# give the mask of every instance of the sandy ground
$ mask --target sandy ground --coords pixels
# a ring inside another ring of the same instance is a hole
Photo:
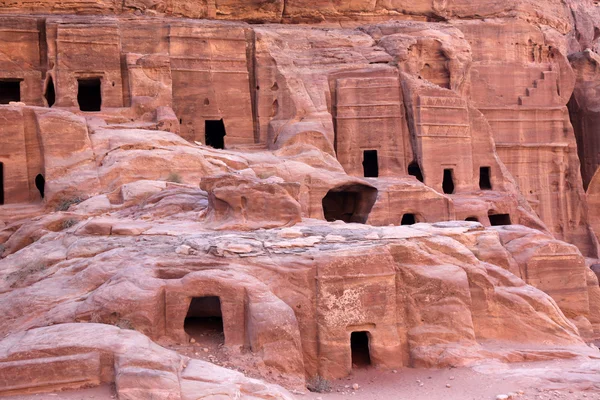
[[[378,371],[374,369],[365,369],[356,371],[350,377],[330,383],[333,391],[326,393],[311,393],[297,398],[331,400],[344,399],[377,400],[387,399],[406,400],[495,400],[497,395],[513,393],[518,395],[514,399],[530,400],[555,399],[600,399],[600,392],[566,389],[554,390],[539,384],[530,378],[520,378],[483,374],[474,371],[468,368],[454,368],[437,370],[409,369],[401,369],[394,373],[390,371]],[[359,385],[358,391],[352,388],[355,383]]]
[[[574,360],[561,360],[544,362],[503,365],[496,371],[496,366],[483,366],[484,374],[469,368],[453,368],[433,370],[419,369],[402,369],[395,371],[382,371],[372,368],[363,368],[355,370],[350,377],[330,382],[331,391],[327,393],[296,393],[295,398],[302,400],[332,400],[345,399],[378,400],[494,400],[497,395],[515,393],[514,399],[529,400],[584,400],[600,399],[600,374],[583,375],[569,378],[569,374],[582,373],[581,362]],[[48,394],[39,394],[1,397],[8,400],[111,400],[116,398],[110,386],[102,386],[97,388]],[[556,374],[564,371],[564,379],[556,379]],[[353,389],[354,384],[358,384],[358,389]]]

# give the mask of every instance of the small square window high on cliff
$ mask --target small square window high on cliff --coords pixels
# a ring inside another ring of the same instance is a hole
[[[378,155],[377,150],[365,150],[363,153],[363,163],[364,177],[378,177],[379,173],[378,159]]]
[[[496,226],[511,225],[511,219],[509,214],[489,214],[489,219],[491,226]]]
[[[92,112],[101,111],[102,98],[101,89],[101,82],[100,78],[83,78],[78,80],[78,94],[77,98],[80,110],[86,112]]]
[[[0,80],[0,104],[8,104],[11,102],[18,102],[21,100],[20,91],[20,85],[21,81],[14,79],[6,79],[4,80]]]
[[[214,148],[219,149],[224,149],[224,137],[226,136],[226,132],[224,123],[223,119],[219,120],[205,120],[205,144]]]
[[[491,168],[489,167],[480,167],[480,173],[479,186],[481,190],[490,190],[492,189],[491,178]]]

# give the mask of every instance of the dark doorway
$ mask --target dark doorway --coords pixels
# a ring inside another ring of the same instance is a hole
[[[444,169],[443,180],[442,186],[444,194],[450,194],[454,193],[454,188],[455,190],[454,183],[453,170],[451,169]]]
[[[55,89],[53,81],[52,76],[49,76],[48,81],[46,88],[45,96],[48,106],[48,107],[52,107],[54,105],[56,96],[55,93]]]
[[[42,174],[38,174],[35,178],[35,185],[38,190],[40,194],[42,199],[44,198],[45,184],[45,179]]]
[[[330,222],[341,220],[345,222],[356,222],[352,220],[358,200],[358,192],[349,192],[341,191],[339,192],[329,192],[323,200],[323,207],[325,219]]]
[[[496,226],[511,225],[511,219],[509,214],[490,214],[489,217],[490,223],[492,226]]]
[[[412,225],[416,223],[416,218],[414,214],[404,214],[401,221],[401,225]]]
[[[0,162],[0,205],[3,205],[4,203],[4,164]]]
[[[371,362],[369,348],[369,336],[368,332],[364,331],[358,332],[351,332],[351,337],[352,367],[364,368],[370,366]]]
[[[206,145],[218,149],[224,149],[224,137],[226,136],[226,132],[223,119],[219,120],[205,120],[205,141]]]
[[[409,164],[408,169],[408,174],[415,177],[415,178],[421,182],[425,182],[419,165],[416,161],[414,161]]]
[[[20,85],[21,81],[16,79],[7,79],[5,80],[0,80],[0,104],[8,104],[11,102],[19,102],[21,98],[20,93]]]
[[[330,222],[340,220],[349,223],[353,222],[358,223],[366,223],[373,206],[377,198],[377,189],[364,185],[357,184],[355,185],[345,185],[331,189],[323,199],[322,204],[325,219]]]
[[[475,222],[479,222],[478,218],[476,217],[467,217],[465,221]]]
[[[491,178],[491,168],[489,167],[480,167],[480,171],[479,186],[481,190],[490,190],[492,189]]]
[[[184,324],[184,329],[186,333],[197,341],[209,345],[213,344],[216,345],[224,343],[224,334],[220,298],[215,296],[208,297],[198,297],[192,299]]]
[[[80,110],[86,112],[92,112],[101,111],[102,98],[101,89],[101,82],[100,78],[88,78],[84,79],[78,79],[78,94],[77,98]]]
[[[365,150],[363,153],[363,163],[364,177],[378,177],[379,173],[378,162],[378,155],[377,150]]]

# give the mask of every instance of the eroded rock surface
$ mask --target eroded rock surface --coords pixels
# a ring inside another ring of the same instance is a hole
[[[572,358],[596,372],[597,347],[587,345],[600,339],[600,295],[597,233],[600,229],[597,129],[598,6],[592,0],[426,1],[264,1],[210,0],[201,2],[128,0],[121,2],[0,1],[0,316],[0,394],[30,393],[114,383],[120,399],[247,398],[292,398],[285,388],[304,391],[308,381],[346,377],[363,361],[381,369],[460,366]]]

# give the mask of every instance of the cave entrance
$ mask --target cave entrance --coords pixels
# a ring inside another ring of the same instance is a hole
[[[224,332],[220,298],[216,296],[209,296],[207,297],[198,297],[192,298],[184,324],[184,329],[187,334],[199,343],[210,345],[215,345],[224,344]]]
[[[21,100],[20,88],[21,80],[15,79],[4,79],[0,81],[0,104],[8,104],[11,102],[20,102]]]
[[[401,221],[401,225],[412,225],[416,223],[416,218],[415,214],[404,214]]]
[[[224,149],[224,137],[226,136],[226,132],[224,123],[223,118],[219,120],[205,120],[205,144],[214,148],[219,149]]]
[[[4,203],[4,164],[0,162],[0,205],[3,205]]]
[[[356,332],[352,332],[350,340],[352,357],[352,364],[353,368],[365,368],[371,365],[371,361],[369,347],[369,333],[366,331],[360,331]]]
[[[480,167],[480,171],[479,186],[481,190],[490,190],[492,189],[491,178],[491,168],[489,167]]]
[[[511,219],[509,214],[489,214],[489,219],[491,226],[496,226],[511,225]]]
[[[48,105],[48,107],[52,107],[54,105],[55,101],[56,94],[55,93],[55,89],[52,77],[53,76],[49,76],[48,80],[44,97],[45,97]]]
[[[78,91],[77,100],[81,111],[88,112],[92,112],[101,111],[102,98],[101,91],[101,78],[83,78],[78,80]]]
[[[421,182],[424,182],[424,178],[421,169],[419,165],[416,161],[414,161],[409,164],[408,169],[408,174],[415,177],[415,178]]]
[[[345,222],[352,222],[357,203],[358,203],[358,193],[342,191],[338,192],[331,192],[330,190],[323,200],[323,207],[325,219],[330,222],[341,220]]]
[[[353,222],[362,223],[366,223],[369,215],[377,197],[377,189],[369,186],[356,184],[356,185],[341,186],[330,190],[322,201],[322,205],[325,219],[330,222],[340,220],[348,223]]]
[[[42,174],[38,174],[35,178],[35,185],[38,190],[40,194],[42,199],[44,198],[45,194],[45,179],[43,175]]]
[[[363,153],[363,163],[364,177],[378,177],[379,173],[378,159],[378,155],[377,150],[365,150]]]
[[[442,186],[444,194],[453,194],[455,189],[454,182],[454,178],[453,169],[444,169]]]
[[[473,216],[471,217],[469,217],[464,220],[466,221],[475,222],[479,222],[478,218]]]

